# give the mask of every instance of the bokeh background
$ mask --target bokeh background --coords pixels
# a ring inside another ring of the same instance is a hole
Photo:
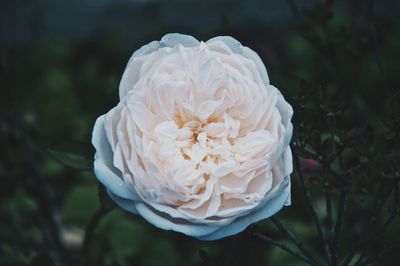
[[[267,220],[236,236],[213,242],[202,242],[176,233],[159,230],[138,217],[116,208],[102,217],[97,211],[100,206],[98,185],[92,171],[84,171],[93,152],[90,146],[91,131],[96,118],[118,103],[118,84],[130,55],[141,46],[170,32],[187,33],[203,41],[218,35],[231,35],[260,54],[267,67],[271,80],[294,105],[305,87],[312,96],[321,87],[335,99],[351,105],[351,113],[345,113],[347,124],[372,124],[378,133],[386,131],[382,123],[392,107],[400,106],[399,87],[400,38],[399,23],[400,1],[347,0],[335,1],[287,0],[208,1],[118,0],[76,0],[64,1],[42,0],[0,1],[0,265],[253,265],[306,265],[297,259],[278,248],[253,237],[249,230],[259,230],[283,242],[289,241]],[[297,180],[293,178],[293,204],[279,213],[286,226],[297,233],[315,253],[322,253],[315,229],[304,202]],[[357,237],[366,233],[359,228],[366,217],[364,209],[372,197],[375,179],[371,178],[364,187],[355,193],[347,210],[343,250],[350,248]],[[395,243],[400,233],[398,221],[380,239],[381,245]],[[376,265],[400,265],[400,259],[397,252],[389,252],[376,261]],[[295,120],[300,125],[302,118],[314,115],[314,109],[295,109]],[[323,203],[318,201],[321,187],[310,182],[316,201],[317,210],[323,217]],[[60,151],[70,153],[66,167],[57,159]],[[310,123],[308,129],[299,135],[306,136],[312,134],[312,128],[320,128],[320,124]],[[398,159],[398,144],[389,142]],[[91,235],[86,247],[82,245],[89,230]],[[319,105],[318,99],[310,104]],[[367,141],[364,146],[373,145]]]

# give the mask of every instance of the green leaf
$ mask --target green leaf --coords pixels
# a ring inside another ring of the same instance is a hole
[[[153,228],[147,226],[144,222],[139,219],[132,219],[132,215],[126,213],[121,209],[116,209],[103,218],[101,220],[96,230],[95,229],[93,240],[90,249],[89,261],[88,265],[98,266],[100,263],[96,263],[99,257],[108,252],[107,259],[110,260],[114,260],[116,263],[101,264],[103,265],[118,265],[122,266],[135,265],[180,265],[177,263],[167,263],[168,261],[156,264],[147,263],[140,261],[147,259],[154,259],[146,257],[154,257],[155,261],[163,255],[162,251],[154,250],[159,242],[166,243],[152,234],[154,234]],[[107,245],[105,250],[101,250],[101,248],[94,249],[94,246],[104,245],[103,243],[106,239]],[[170,251],[167,246],[164,250],[174,255],[173,251]],[[134,263],[128,261],[132,259],[140,260]],[[165,260],[165,257],[161,258]]]
[[[66,197],[63,205],[62,214],[63,221],[64,221],[68,224],[79,226],[83,228],[88,222],[99,206],[97,195],[96,187],[92,185],[78,185],[71,190]]]
[[[66,166],[69,167],[80,170],[93,170],[93,151],[90,145],[82,142],[78,142],[74,141],[75,142],[69,142],[61,143],[53,145],[45,150],[50,153],[57,161]]]

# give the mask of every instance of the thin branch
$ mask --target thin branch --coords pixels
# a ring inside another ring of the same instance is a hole
[[[394,210],[398,210],[400,206],[399,207],[400,201],[400,197],[399,188],[400,184],[399,179],[397,179],[395,180],[394,191],[394,198],[393,202],[394,204],[393,208]]]
[[[113,209],[105,209],[101,207],[99,207],[99,208],[93,215],[88,223],[85,228],[85,233],[83,242],[82,247],[82,254],[87,255],[93,236],[95,230],[103,217],[111,211]]]
[[[314,205],[311,196],[310,192],[305,182],[306,182],[303,175],[302,174],[300,164],[297,155],[293,155],[294,159],[295,165],[297,169],[299,179],[303,190],[305,195],[307,206],[309,210],[310,211],[318,232],[323,244],[325,253],[326,256],[328,261],[331,261],[331,255],[327,240],[326,239],[323,231],[321,222],[318,216]]]
[[[376,205],[374,209],[370,215],[367,219],[367,221],[369,221],[364,234],[365,236],[371,235],[370,231],[371,231],[374,224],[377,219],[379,213],[383,207],[390,196],[393,190],[393,187],[384,197],[381,202],[379,202],[379,198],[376,199]],[[365,239],[361,238],[356,244],[353,249],[346,258],[343,264],[344,265],[349,265],[355,255],[357,251],[361,246]],[[384,188],[383,187],[383,183],[381,181],[380,185],[380,189]]]
[[[270,218],[270,219],[275,226],[283,233],[293,241],[293,242],[299,249],[304,255],[306,257],[315,264],[317,264],[317,263],[314,257],[307,251],[303,242],[292,232],[281,223],[277,218],[273,217]]]
[[[289,253],[299,259],[309,264],[310,265],[319,265],[309,260],[309,259],[298,253],[286,245],[269,237],[264,235],[260,233],[255,232],[253,235],[262,240],[266,242],[274,245]]]
[[[66,255],[65,248],[61,240],[59,225],[56,220],[54,214],[54,206],[50,203],[54,202],[49,194],[45,183],[37,166],[37,163],[31,139],[25,131],[22,125],[17,120],[15,127],[19,134],[21,145],[25,148],[24,159],[26,165],[29,170],[29,175],[33,180],[35,186],[28,186],[27,188],[32,194],[38,204],[39,211],[43,214],[42,225],[43,233],[52,249],[52,253],[54,254],[54,258],[59,265],[67,265],[69,260],[68,256]]]
[[[385,249],[381,251],[376,255],[372,257],[361,262],[359,265],[362,266],[370,265],[371,264],[377,260],[381,257],[388,252],[393,250],[395,249],[399,249],[400,247],[400,245],[396,245],[398,246],[392,246]]]
[[[339,246],[339,239],[342,226],[344,218],[344,214],[347,206],[347,201],[348,197],[347,193],[343,190],[340,191],[339,202],[339,207],[337,215],[336,224],[334,230],[332,241],[331,250],[332,256],[331,265],[334,266],[338,264]]]
[[[360,265],[362,261],[365,257],[366,255],[365,250],[375,245],[384,233],[387,228],[391,223],[397,215],[397,212],[393,212],[392,214],[385,223],[382,228],[378,233],[375,233],[373,239],[370,241],[368,243],[364,249],[360,256],[354,265],[356,266]]]
[[[327,221],[328,233],[329,231],[328,237],[328,241],[330,241],[333,234],[333,226],[332,209],[332,201],[331,192],[327,191],[326,191],[325,195],[326,201],[326,207]]]

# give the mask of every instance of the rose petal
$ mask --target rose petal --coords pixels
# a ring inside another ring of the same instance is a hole
[[[286,181],[279,185],[279,190],[264,199],[264,203],[261,207],[256,210],[254,210],[247,215],[239,218],[230,224],[221,227],[217,230],[212,233],[198,237],[201,240],[205,240],[209,241],[218,239],[236,234],[242,231],[251,224],[256,222],[270,217],[280,210],[287,200],[290,194],[290,186],[289,177],[286,177]]]
[[[186,47],[198,46],[201,43],[193,37],[189,35],[182,34],[176,33],[169,33],[171,34],[167,34],[162,37],[160,43],[163,45],[170,47],[174,47],[180,44]]]

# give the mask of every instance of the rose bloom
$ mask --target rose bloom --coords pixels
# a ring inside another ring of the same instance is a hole
[[[290,175],[292,171],[292,156],[289,144],[292,133],[291,119],[293,112],[291,107],[284,99],[279,90],[270,84],[266,69],[258,55],[231,37],[215,37],[203,43],[190,36],[179,34],[167,34],[159,41],[153,41],[134,52],[128,63],[119,86],[119,103],[107,113],[98,118],[93,129],[92,143],[96,149],[94,171],[98,179],[106,188],[110,197],[123,209],[139,215],[157,227],[167,230],[172,230],[204,240],[214,240],[241,232],[250,224],[269,217],[286,205],[290,205]]]

